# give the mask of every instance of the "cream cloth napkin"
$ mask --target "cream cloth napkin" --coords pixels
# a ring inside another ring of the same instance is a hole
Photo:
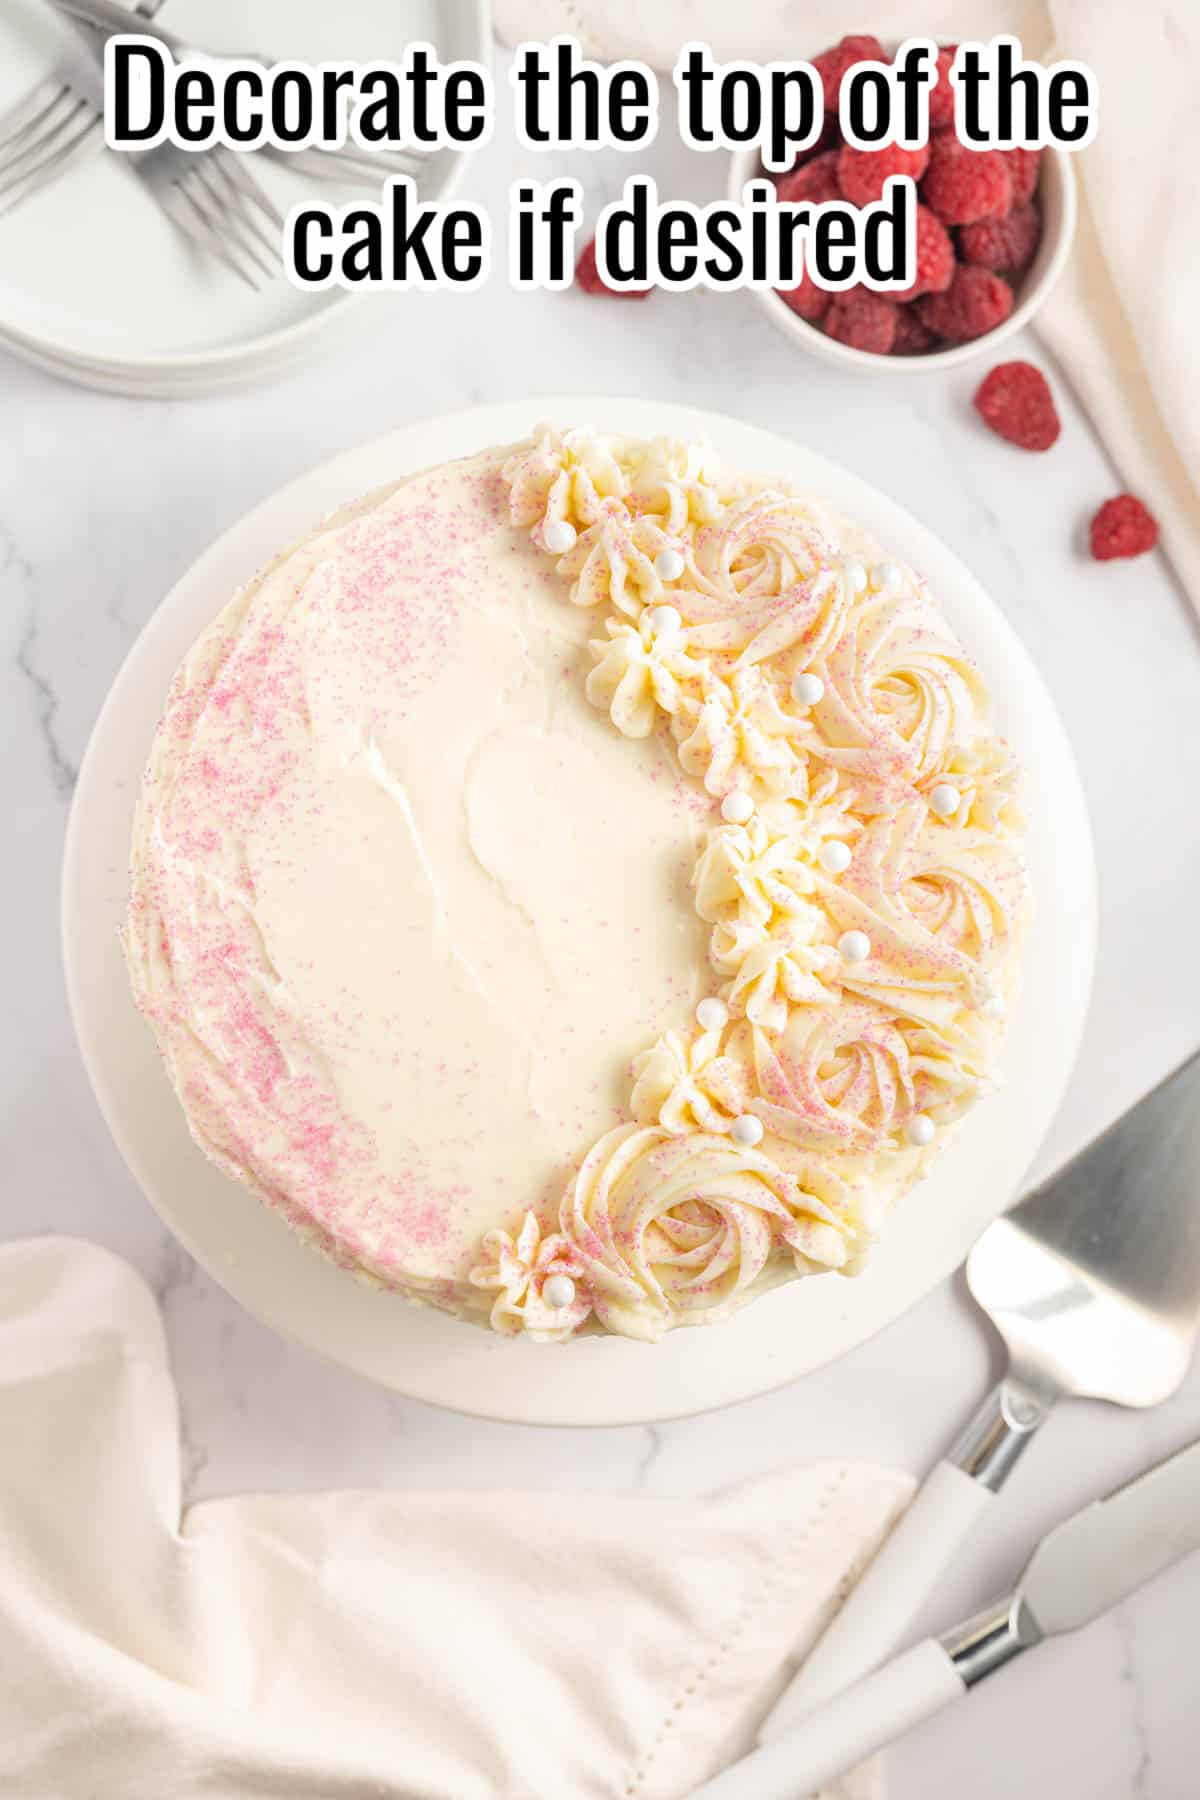
[[[73,1240],[33,1240],[0,1248],[0,1791],[6,1800],[595,1800],[674,1800],[751,1747],[755,1727],[784,1683],[790,1653],[805,1648],[911,1493],[907,1477],[867,1467],[822,1465],[773,1477],[711,1502],[370,1491],[204,1501],[181,1514],[176,1405],[158,1310],[140,1278],[107,1251]],[[844,1800],[874,1791],[869,1770],[838,1788]]]
[[[873,32],[888,41],[922,30],[948,42],[1015,31],[1030,58],[1070,57],[1090,64],[1099,83],[1098,132],[1091,146],[1075,158],[1081,181],[1080,227],[1075,252],[1058,288],[1038,317],[1037,328],[1089,415],[1126,487],[1142,496],[1160,521],[1163,545],[1198,612],[1200,599],[1200,111],[1195,92],[1200,68],[1200,0],[1143,0],[1135,8],[1101,0],[920,0],[867,0],[851,6],[840,0],[584,0],[494,0],[497,30],[509,44],[572,31],[600,61],[631,56],[669,70],[683,41],[708,41],[719,59],[765,60],[812,53],[848,32]]]

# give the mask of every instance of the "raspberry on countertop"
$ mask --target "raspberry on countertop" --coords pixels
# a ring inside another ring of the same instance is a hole
[[[1108,560],[1138,556],[1153,549],[1158,542],[1158,524],[1141,500],[1130,494],[1122,494],[1105,502],[1092,519],[1089,530],[1089,543],[1092,557],[1097,560]]]
[[[989,372],[976,391],[973,403],[980,416],[990,429],[1013,444],[1031,451],[1046,451],[1058,440],[1061,428],[1052,393],[1044,374],[1031,363],[1015,360],[998,365]]]

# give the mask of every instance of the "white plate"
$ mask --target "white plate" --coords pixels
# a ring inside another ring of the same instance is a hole
[[[211,547],[168,596],[130,653],[97,724],[82,770],[68,834],[64,875],[63,928],[68,989],[80,1043],[103,1111],[130,1167],[161,1214],[196,1258],[246,1307],[290,1337],[402,1393],[463,1411],[512,1421],[589,1425],[643,1422],[696,1412],[766,1391],[835,1357],[890,1322],[957,1265],[981,1228],[1012,1199],[1060,1100],[1076,1051],[1090,987],[1095,931],[1094,866],[1082,790],[1062,725],[1037,672],[1002,615],[965,568],[924,526],[854,475],[789,441],[720,416],[646,401],[544,398],[477,409],[405,428],[316,469],[260,506]],[[540,417],[587,419],[615,432],[705,434],[737,465],[794,477],[864,524],[887,547],[923,571],[994,691],[999,719],[1029,770],[1029,853],[1038,906],[1006,1056],[1006,1085],[976,1109],[929,1179],[901,1203],[867,1273],[855,1281],[822,1276],[769,1293],[723,1325],[677,1331],[658,1347],[599,1337],[556,1347],[509,1341],[359,1285],[298,1242],[283,1223],[215,1170],[192,1143],[150,1034],[133,1008],[116,934],[126,897],[126,867],[135,791],[174,668],[235,587],[339,504],[417,468],[523,435]]]
[[[250,381],[277,372],[306,354],[321,334],[353,315],[362,302],[340,289],[304,294],[280,278],[255,293],[214,260],[193,252],[118,155],[98,152],[0,219],[0,342],[22,357],[85,385],[143,396],[182,397]],[[258,0],[251,10],[240,0],[171,0],[168,23],[180,35],[224,49],[241,47],[308,61],[396,58],[406,42],[432,40],[442,57],[484,60],[491,56],[487,0],[311,0]],[[0,114],[48,73],[61,49],[79,46],[41,0],[6,0],[0,11]],[[339,204],[370,194],[370,189],[304,179],[260,156],[254,171],[282,209],[317,192]],[[466,162],[463,153],[444,151],[422,161],[418,180],[423,198],[445,199]]]

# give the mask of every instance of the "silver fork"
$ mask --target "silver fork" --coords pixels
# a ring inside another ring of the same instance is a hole
[[[102,79],[87,51],[90,35],[85,28],[73,25],[81,41],[79,50],[64,56],[52,71],[0,118],[0,215],[4,214],[103,144]],[[128,16],[131,28],[136,22],[135,16],[148,23],[163,5],[165,0],[139,0]]]
[[[213,254],[252,288],[258,288],[257,272],[271,280],[282,271],[280,237],[286,220],[238,154],[220,145],[196,153],[165,143],[149,149],[124,153],[169,219],[199,248]],[[269,232],[262,220],[266,219],[275,229]]]
[[[298,172],[324,179],[361,184],[364,178],[417,172],[426,153],[414,150],[397,151],[369,150],[350,142],[337,146],[317,146],[307,149],[293,149],[283,146],[263,145],[263,152]],[[128,10],[115,0],[50,0],[58,13],[99,28],[104,38],[130,28]],[[165,46],[179,62],[200,56],[210,68],[223,62],[253,60],[269,66],[279,59],[255,51],[220,52],[190,43],[158,24],[149,27],[147,33]],[[152,0],[154,13],[164,4],[164,0]],[[145,22],[154,15],[143,14]]]
[[[272,279],[282,268],[279,239],[285,218],[237,154],[221,146],[195,153],[167,144],[123,153],[169,219],[198,247],[215,256],[250,286],[258,288],[260,275]],[[79,51],[63,59],[52,75],[0,122],[0,212],[10,209],[103,142],[103,56],[107,35],[70,21],[81,40]],[[138,10],[144,19],[161,4],[163,0],[143,0]],[[132,17],[122,8],[124,30]]]

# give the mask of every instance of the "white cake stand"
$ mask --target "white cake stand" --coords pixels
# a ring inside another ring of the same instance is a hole
[[[211,547],[169,594],[129,654],[97,723],[82,770],[68,835],[64,873],[63,930],[67,983],[80,1045],[101,1107],[124,1157],[149,1198],[192,1255],[242,1304],[287,1336],[403,1394],[487,1418],[558,1425],[632,1424],[694,1413],[762,1393],[829,1361],[888,1324],[957,1266],[979,1231],[1012,1200],[1059,1103],[1082,1033],[1094,956],[1096,880],[1084,797],[1063,727],[1035,668],[1000,612],[955,556],[927,529],[866,483],[804,447],[721,416],[667,404],[579,397],[490,406],[410,426],[324,464],[259,506]],[[149,1032],[133,1008],[118,942],[134,801],[152,733],[176,665],[234,588],[337,505],[410,471],[523,435],[541,417],[636,434],[705,435],[739,467],[792,476],[866,526],[884,546],[923,572],[995,695],[998,719],[1028,769],[1029,852],[1037,909],[1024,960],[1023,997],[1014,1011],[1001,1090],[978,1106],[929,1179],[900,1204],[868,1271],[854,1282],[827,1275],[775,1290],[720,1327],[679,1330],[658,1347],[598,1336],[559,1347],[504,1340],[357,1283],[301,1244],[282,1222],[210,1165],[192,1142]]]

